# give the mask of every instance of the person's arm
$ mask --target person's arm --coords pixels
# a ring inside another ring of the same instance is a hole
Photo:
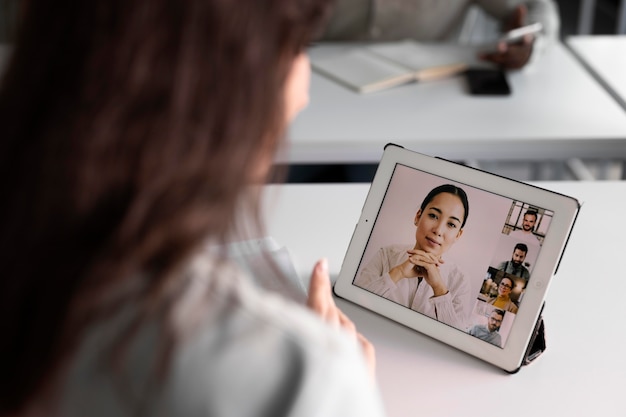
[[[447,294],[437,297],[431,297],[429,301],[435,309],[437,320],[459,329],[465,329],[467,317],[467,301],[469,300],[470,290],[469,285],[463,273],[458,268],[454,267],[447,275],[447,285],[449,290]]]
[[[382,248],[380,248],[368,263],[363,268],[358,274],[354,282],[357,286],[368,289],[372,282],[379,280],[381,277],[385,275],[385,263],[386,257]]]
[[[532,53],[528,65],[532,65],[544,51],[556,42],[558,42],[560,30],[560,19],[557,4],[552,0],[534,0],[526,2],[528,12],[526,19],[527,23],[531,23],[538,22],[542,24],[543,29],[541,33],[535,37]]]
[[[405,306],[409,306],[410,300],[415,291],[409,283],[405,280],[395,283],[390,276],[389,271],[391,267],[390,262],[394,261],[382,247],[359,273],[355,281],[356,285],[367,290],[391,300]]]
[[[550,45],[558,40],[560,25],[560,20],[556,3],[552,0],[537,0],[519,1],[512,5],[508,1],[498,0],[477,0],[476,2],[491,16],[502,22],[502,28],[503,32],[529,24],[537,22],[541,23],[543,28],[540,34],[526,36],[522,41],[509,45],[502,42],[498,47],[498,51],[484,54],[482,58],[500,65],[506,68],[513,69],[535,64],[538,58]]]

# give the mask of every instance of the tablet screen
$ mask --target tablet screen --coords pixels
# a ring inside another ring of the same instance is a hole
[[[554,213],[549,207],[540,207],[396,163],[352,284],[501,348],[505,347],[517,314],[524,308],[524,293],[533,279],[533,269],[541,252],[543,242],[548,233]]]

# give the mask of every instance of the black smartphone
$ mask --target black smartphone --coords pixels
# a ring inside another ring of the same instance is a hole
[[[497,69],[480,69],[468,69],[465,73],[466,78],[469,86],[469,90],[472,95],[511,95],[511,90],[504,71]]]

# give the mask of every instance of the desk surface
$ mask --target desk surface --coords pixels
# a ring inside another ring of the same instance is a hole
[[[360,95],[316,73],[312,74],[309,107],[300,114],[292,125],[289,135],[291,142],[285,155],[279,157],[279,162],[311,163],[378,162],[385,143],[394,142],[423,153],[456,160],[479,159],[519,160],[538,159],[564,159],[573,157],[606,158],[626,157],[626,113],[602,86],[592,77],[563,44],[557,43],[542,56],[535,67],[509,74],[513,95],[503,98],[469,96],[466,91],[465,80],[461,77],[419,84],[406,85],[375,93]],[[339,53],[346,45],[318,45],[311,50],[311,55]]]
[[[424,415],[431,416],[484,416],[498,413],[509,416],[577,415],[624,416],[623,390],[626,385],[626,356],[624,352],[626,311],[621,300],[626,292],[623,262],[625,251],[626,224],[623,220],[626,203],[626,182],[550,182],[537,185],[577,197],[583,206],[559,271],[548,294],[544,313],[548,350],[532,364],[511,375],[468,355],[342,300],[337,303],[376,346],[380,389],[390,416]],[[267,194],[270,234],[280,243],[288,247],[302,276],[307,277],[315,259],[324,256],[329,258],[331,273],[337,274],[369,187],[364,184],[270,186]]]
[[[597,78],[626,110],[626,35],[619,36],[615,35],[609,36],[572,36],[567,39],[567,44]]]

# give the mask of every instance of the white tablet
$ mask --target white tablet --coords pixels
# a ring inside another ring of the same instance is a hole
[[[545,296],[557,268],[580,207],[576,199],[550,191],[440,159],[413,152],[396,145],[388,145],[385,149],[334,288],[337,295],[468,353],[510,372],[515,372],[529,360],[528,352],[537,331]]]

